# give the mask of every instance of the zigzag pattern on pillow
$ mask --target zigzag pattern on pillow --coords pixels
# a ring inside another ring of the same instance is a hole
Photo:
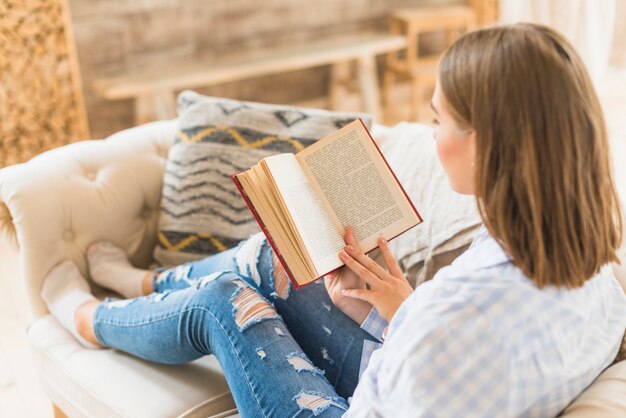
[[[160,211],[158,241],[154,257],[161,265],[170,266],[198,259],[234,247],[238,242],[259,231],[257,223],[231,180],[230,175],[248,168],[263,158],[280,153],[296,153],[329,133],[363,115],[356,114],[336,113],[313,109],[299,109],[286,106],[269,105],[203,97],[192,92],[183,92],[179,98],[179,109],[183,110],[179,118],[180,129],[170,150],[165,169]]]

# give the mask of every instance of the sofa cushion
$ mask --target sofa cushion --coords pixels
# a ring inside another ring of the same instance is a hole
[[[32,313],[37,317],[47,314],[48,310],[40,295],[43,280],[53,266],[65,259],[70,259],[78,266],[83,276],[89,277],[85,254],[88,244],[101,240],[111,241],[126,252],[135,266],[144,267],[151,263],[156,239],[157,216],[165,162],[167,153],[177,129],[177,120],[156,122],[119,132],[104,140],[81,141],[43,153],[24,164],[13,165],[0,170],[0,238],[18,252],[20,274],[15,280],[23,280]]]
[[[112,349],[85,349],[51,316],[46,316],[33,323],[28,330],[28,338],[33,350],[33,362],[47,394],[69,416],[128,417],[191,417],[226,416],[236,412],[235,405],[220,367],[214,356],[207,356],[186,365],[170,366],[150,363]]]
[[[568,418],[606,418],[623,417],[626,413],[626,360],[612,366],[606,370],[595,380],[593,384],[582,393],[564,412],[563,417]]]
[[[372,120],[369,116],[355,113],[331,112],[325,110],[296,108],[291,106],[263,104],[207,97],[187,90],[179,95],[179,132],[169,152],[164,179],[159,222],[158,244],[155,250],[155,259],[164,266],[170,266],[201,258],[234,246],[241,240],[258,231],[258,226],[231,180],[230,175],[248,168],[263,158],[277,153],[294,153],[359,117],[369,126]]]

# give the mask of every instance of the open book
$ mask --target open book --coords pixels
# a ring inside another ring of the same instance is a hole
[[[301,287],[344,265],[338,255],[345,245],[343,238],[345,227],[352,226],[360,246],[366,252],[376,249],[379,236],[389,240],[420,223],[422,219],[392,172],[361,120],[356,120],[295,154],[281,154],[265,158],[251,168],[231,176],[296,288]]]

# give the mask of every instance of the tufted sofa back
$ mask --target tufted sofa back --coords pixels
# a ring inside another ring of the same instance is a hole
[[[125,250],[135,265],[146,266],[150,263],[156,238],[156,229],[165,160],[177,128],[176,120],[151,123],[117,133],[104,140],[83,141],[44,153],[26,163],[0,169],[0,238],[16,260],[33,315],[39,317],[48,313],[40,295],[43,278],[54,265],[66,258],[72,259],[87,278],[86,249],[93,241],[110,240]]]

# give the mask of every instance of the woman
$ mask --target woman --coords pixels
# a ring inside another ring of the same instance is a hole
[[[580,58],[560,35],[544,26],[522,24],[484,29],[464,35],[442,57],[432,107],[438,119],[435,134],[439,158],[453,188],[460,193],[475,195],[485,225],[467,252],[433,278],[413,291],[383,240],[379,243],[388,271],[378,266],[361,251],[349,228],[346,232],[346,248],[340,255],[347,266],[324,279],[325,286],[312,285],[293,292],[264,238],[257,234],[233,250],[170,270],[148,272],[131,268],[122,251],[106,243],[91,247],[88,256],[93,279],[133,299],[97,301],[72,263],[65,262],[51,271],[44,284],[43,296],[54,315],[86,345],[113,347],[152,361],[171,364],[187,362],[212,352],[219,359],[242,416],[445,416],[554,416],[570,403],[615,357],[626,323],[626,299],[610,268],[621,240],[622,220],[610,169],[608,143],[601,108]]]

